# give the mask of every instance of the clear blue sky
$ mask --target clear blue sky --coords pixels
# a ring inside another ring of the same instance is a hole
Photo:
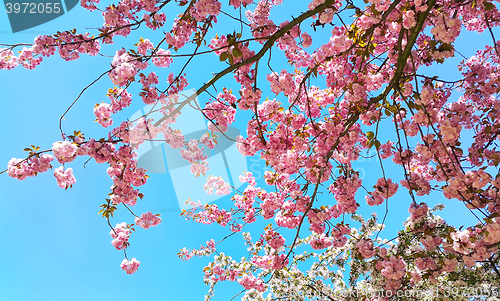
[[[208,289],[202,282],[202,269],[210,260],[206,257],[183,262],[175,256],[182,247],[195,248],[210,238],[221,239],[229,232],[218,226],[206,226],[187,221],[180,217],[177,203],[168,174],[154,174],[141,190],[147,196],[135,206],[134,211],[138,214],[156,209],[175,209],[161,211],[163,222],[157,227],[146,230],[139,228],[131,237],[127,255],[142,261],[139,270],[135,275],[128,275],[118,267],[124,255],[112,246],[107,222],[96,213],[109,192],[111,181],[105,172],[107,166],[92,161],[82,168],[86,158],[80,158],[66,166],[73,168],[77,181],[73,188],[66,191],[58,187],[51,171],[23,181],[13,179],[4,174],[0,175],[0,210],[3,214],[0,220],[0,257],[3,262],[0,277],[0,301],[7,300],[69,301],[78,300],[202,300]],[[21,150],[32,144],[48,150],[53,142],[61,139],[58,127],[59,117],[84,87],[106,70],[112,58],[106,57],[84,57],[79,60],[67,63],[56,56],[46,59],[36,70],[26,70],[21,67],[8,71],[0,70],[1,95],[0,126],[0,169],[4,169],[12,157],[22,158],[26,153]],[[54,21],[23,32],[11,34],[6,12],[0,10],[0,43],[31,42],[37,34],[53,34],[58,30],[99,27],[103,22],[100,13],[89,13],[81,7],[77,7]],[[114,85],[105,77],[85,93],[63,122],[63,129],[69,133],[79,129],[89,137],[99,138],[108,132],[95,123],[92,109],[95,103],[107,102],[106,91]],[[402,189],[391,201],[391,209],[387,221],[389,234],[383,237],[390,238],[406,218],[410,199]],[[189,77],[190,87],[195,89],[222,68],[215,56],[213,61],[196,61],[188,71],[197,73],[196,77]],[[488,36],[467,35],[458,41],[457,48],[467,56],[474,54],[471,45],[483,45],[490,42]],[[240,258],[246,249],[241,242],[242,235],[238,234],[219,248],[226,253]],[[380,175],[377,161],[373,159],[369,162],[358,162],[354,165],[364,169],[368,188]],[[242,289],[235,284],[217,286],[214,300],[228,300]],[[133,106],[115,116],[116,120],[124,119],[143,107],[136,90]],[[124,221],[132,223],[134,218],[122,207],[112,220],[112,225]],[[469,218],[469,214],[449,209],[442,215],[457,222]],[[115,45],[102,47],[101,53],[111,57],[125,39],[118,37]],[[285,18],[306,8],[307,3],[302,2],[292,11],[281,10],[277,17]],[[253,171],[263,173],[265,164],[255,159],[248,159],[248,166]],[[453,79],[457,69],[442,68],[437,69],[444,78]],[[235,22],[220,16],[217,33],[225,34],[224,22]],[[128,49],[139,40],[140,33],[135,33],[125,42]],[[364,195],[360,192],[358,201],[362,206],[362,213],[374,211],[364,203]],[[439,203],[452,204],[443,198],[429,197],[425,199],[431,204]],[[235,124],[243,133],[248,115],[238,113],[243,120]],[[162,34],[144,35],[155,43],[161,38]],[[252,237],[259,238],[258,227],[253,227]],[[222,206],[230,204],[227,197],[218,203]],[[389,173],[400,170],[389,164]],[[277,63],[275,70],[279,71],[286,66]],[[170,70],[161,70],[159,76],[166,76]],[[322,201],[327,202],[333,198],[325,194]],[[177,62],[172,68],[177,71],[182,64]],[[384,208],[377,208],[380,217]],[[201,100],[206,101],[208,96],[202,95]],[[171,13],[167,25],[173,21]],[[235,81],[227,81],[228,86]],[[263,95],[273,98],[272,94]]]

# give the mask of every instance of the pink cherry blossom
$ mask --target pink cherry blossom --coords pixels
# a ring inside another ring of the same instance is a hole
[[[128,259],[124,259],[121,264],[120,267],[128,274],[134,274],[138,269],[140,265],[140,261],[136,260],[136,258],[133,258],[129,261]]]
[[[143,213],[140,217],[136,217],[135,219],[135,223],[139,226],[145,229],[156,226],[161,222],[161,217],[160,219],[159,215],[155,215],[150,212],[146,212],[148,213]]]
[[[115,228],[113,228],[110,232],[111,237],[112,235],[113,241],[112,239],[112,244],[117,250],[121,250],[127,247],[128,245],[128,240],[130,236],[131,232],[131,231],[128,226],[125,222],[121,222],[123,223],[116,224]]]
[[[58,186],[66,189],[76,183],[76,180],[73,174],[73,169],[68,167],[65,171],[63,166],[60,167],[56,168],[54,171],[54,175],[57,181]]]

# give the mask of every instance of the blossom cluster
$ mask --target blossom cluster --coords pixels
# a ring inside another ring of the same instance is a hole
[[[140,217],[136,217],[135,220],[135,224],[145,229],[156,226],[161,222],[161,217],[160,219],[159,214],[156,214],[156,215],[151,212],[146,212],[148,213],[142,213]]]
[[[124,259],[120,265],[123,270],[128,274],[132,274],[136,272],[138,269],[140,265],[140,261],[139,261],[135,258],[133,258],[129,261],[128,259]]]
[[[129,226],[124,222],[117,224],[116,225],[110,232],[110,234],[113,239],[111,243],[117,250],[121,250],[125,248],[129,245],[128,241],[131,233],[131,230]]]
[[[207,178],[204,188],[208,194],[210,194],[214,193],[214,189],[216,195],[226,195],[230,193],[231,189],[230,183],[226,183],[222,177],[216,177],[212,176]]]
[[[27,160],[24,160],[13,158],[8,162],[7,173],[10,177],[22,180],[26,179],[28,177],[33,177],[40,173],[45,172],[53,166],[49,163],[54,160],[54,156],[47,154],[41,154],[43,155],[31,157]]]

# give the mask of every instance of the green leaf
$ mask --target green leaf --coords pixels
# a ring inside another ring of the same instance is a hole
[[[454,49],[453,45],[449,44],[444,44],[440,45],[438,49],[441,51],[450,51]]]
[[[374,133],[370,131],[369,133],[368,131],[366,135],[369,140],[372,140],[374,136]]]
[[[496,6],[493,4],[489,2],[487,2],[483,3],[484,6],[487,11],[495,9]]]
[[[232,52],[234,57],[243,57],[243,52],[238,48],[234,48]]]
[[[219,57],[220,61],[225,61],[227,59],[228,55],[228,54],[227,52],[223,52],[222,54],[221,52],[220,59]]]

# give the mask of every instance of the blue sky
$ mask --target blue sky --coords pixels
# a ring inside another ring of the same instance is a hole
[[[146,230],[139,228],[131,237],[127,255],[142,261],[139,270],[135,275],[128,275],[118,267],[124,255],[112,246],[107,222],[96,213],[109,192],[111,181],[105,173],[107,166],[92,161],[82,168],[86,158],[79,158],[66,166],[73,168],[78,183],[66,191],[58,187],[51,171],[23,181],[13,179],[4,174],[0,175],[0,211],[4,213],[0,221],[0,257],[3,261],[0,277],[0,300],[111,300],[202,300],[208,289],[202,282],[202,268],[209,262],[209,258],[194,258],[184,263],[175,255],[182,247],[195,248],[212,238],[219,240],[229,232],[218,226],[207,226],[184,220],[179,214],[178,205],[169,174],[153,174],[141,191],[147,196],[135,206],[134,212],[138,214],[160,208],[163,220],[159,226]],[[48,150],[54,141],[61,140],[58,124],[61,115],[82,89],[107,69],[114,51],[125,42],[130,49],[139,39],[140,33],[134,33],[126,40],[118,36],[115,45],[105,46],[100,50],[104,57],[83,57],[77,61],[66,62],[56,56],[46,59],[36,70],[26,70],[21,67],[8,71],[0,71],[2,109],[0,111],[0,167],[5,168],[12,157],[22,158],[26,153],[21,150],[32,144]],[[58,19],[23,32],[11,34],[5,11],[0,11],[0,43],[31,42],[36,35],[54,33],[58,30],[92,28],[100,26],[103,22],[100,13],[90,13],[79,6]],[[97,138],[106,135],[107,131],[94,122],[93,105],[108,100],[105,94],[114,85],[105,77],[87,91],[63,121],[63,129],[68,133],[79,129],[88,137]],[[410,199],[402,189],[391,201],[391,210],[387,219],[388,231],[386,238],[390,238],[406,219]],[[186,73],[197,75],[189,78],[191,88],[195,89],[222,68],[215,55],[212,60],[195,60]],[[457,42],[457,48],[467,56],[474,54],[470,44],[481,45],[490,42],[488,35],[477,36],[468,33]],[[354,165],[364,170],[368,188],[380,175],[376,159],[366,162],[359,161]],[[241,234],[222,244],[220,249],[237,258],[244,255],[245,248],[241,242]],[[228,300],[242,289],[240,285],[224,285],[216,288],[215,300]],[[133,105],[117,115],[114,120],[123,120],[144,107],[135,90],[135,96]],[[467,212],[447,209],[442,215],[457,222],[471,219]],[[124,221],[132,223],[134,218],[122,207],[112,220],[112,225]],[[248,167],[257,174],[263,172],[265,164],[256,158],[248,158]],[[439,72],[445,78],[455,79],[456,69],[438,67],[428,72]],[[283,8],[276,15],[281,20],[306,8],[306,2],[290,13]],[[235,22],[221,16],[214,32],[225,34],[225,22]],[[237,113],[242,119],[234,125],[243,133],[249,114]],[[451,202],[436,195],[425,198],[430,204]],[[362,206],[362,213],[370,213],[375,208],[367,208],[362,192],[358,201]],[[182,61],[171,66],[176,71],[160,70],[159,76],[178,71]],[[163,34],[152,34],[143,34],[156,44]],[[402,171],[388,163],[388,173]],[[325,35],[316,34],[318,43],[323,39],[328,39],[328,30]],[[257,226],[252,226],[254,240],[260,233]],[[217,202],[222,206],[229,206],[227,197]],[[235,89],[234,80],[226,80],[224,84]],[[321,201],[329,202],[333,196],[324,194]],[[281,61],[274,70],[279,71],[286,66]],[[171,12],[166,24],[171,24],[175,10]],[[379,216],[383,216],[384,208],[376,208]],[[199,101],[206,101],[209,96],[201,95]]]

